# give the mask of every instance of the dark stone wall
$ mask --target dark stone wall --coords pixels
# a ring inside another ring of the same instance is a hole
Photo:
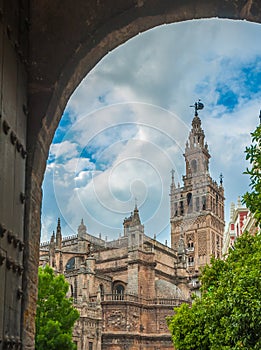
[[[13,348],[22,340],[24,349],[34,349],[34,320],[37,291],[37,270],[39,249],[41,204],[42,195],[41,188],[49,147],[65,106],[72,93],[84,77],[104,55],[122,43],[141,32],[161,24],[199,18],[220,17],[261,22],[261,5],[259,0],[140,0],[65,0],[0,0],[0,84],[1,88],[0,103],[0,253],[0,350],[5,340]]]

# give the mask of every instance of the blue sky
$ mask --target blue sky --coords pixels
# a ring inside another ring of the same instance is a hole
[[[121,233],[123,220],[133,209],[136,197],[147,236],[156,236],[161,241],[170,243],[169,212],[169,189],[171,178],[171,168],[175,169],[175,181],[181,184],[185,169],[183,154],[186,140],[190,130],[194,111],[189,106],[200,98],[205,106],[200,115],[211,155],[210,172],[214,180],[219,181],[219,174],[223,172],[226,201],[226,217],[229,218],[229,205],[248,189],[248,177],[242,174],[247,165],[244,153],[245,147],[251,142],[250,133],[256,127],[261,106],[261,25],[246,22],[211,19],[209,20],[191,21],[158,27],[137,36],[105,56],[80,84],[69,101],[51,146],[43,186],[42,229],[42,241],[48,240],[52,232],[56,227],[57,217],[61,217],[63,235],[74,234],[83,217],[89,233],[113,239]]]

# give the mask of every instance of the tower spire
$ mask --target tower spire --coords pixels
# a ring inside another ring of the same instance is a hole
[[[175,185],[174,177],[175,171],[174,169],[173,169],[171,170],[172,178],[172,185],[176,186]]]
[[[85,224],[84,225],[84,221],[82,217],[80,225],[78,227],[78,235],[79,237],[83,237],[87,232],[87,228]]]
[[[221,172],[219,178],[220,176],[220,185],[223,186],[223,179],[224,177],[222,173]]]
[[[177,266],[185,267],[187,264],[188,273],[197,273],[200,267],[204,266],[210,262],[211,256],[221,257],[222,252],[221,245],[225,223],[224,220],[224,189],[222,185],[223,177],[220,177],[220,186],[211,177],[209,171],[209,163],[210,155],[207,144],[205,142],[205,136],[198,113],[199,110],[203,109],[203,104],[199,101],[192,106],[195,110],[192,122],[192,126],[186,143],[184,155],[186,167],[186,174],[182,177],[184,186],[172,190],[170,194],[171,247],[177,250],[179,260],[182,264]],[[216,220],[211,220],[213,215]]]
[[[170,187],[171,193],[174,191],[176,187],[175,182],[174,173],[175,175],[175,171],[173,168],[171,171],[171,186]]]
[[[135,206],[134,211],[137,210],[138,210],[137,203],[137,197],[135,197]]]
[[[135,203],[135,209],[134,207],[133,217],[132,221],[133,225],[140,225],[141,223],[139,215],[139,211],[137,205],[137,203]],[[137,200],[135,197],[135,201]]]
[[[56,233],[56,247],[59,249],[61,249],[62,238],[61,227],[60,218],[58,218]]]

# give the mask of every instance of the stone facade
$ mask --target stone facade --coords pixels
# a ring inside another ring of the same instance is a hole
[[[188,254],[188,269],[192,275],[198,272],[201,267],[210,262],[211,256],[222,257],[223,234],[225,225],[224,216],[224,189],[222,183],[222,174],[219,186],[211,177],[209,171],[209,162],[210,156],[207,143],[205,143],[205,137],[204,132],[201,126],[201,120],[195,107],[195,115],[192,122],[192,126],[186,146],[184,154],[186,166],[186,173],[183,177],[184,186],[176,186],[173,172],[170,197],[171,199],[171,240],[172,248],[182,252],[183,247],[180,246],[180,239],[183,239],[186,250]]]
[[[173,314],[173,307],[178,305],[182,302],[190,303],[190,290],[185,267],[178,264],[176,251],[145,235],[143,226],[140,221],[138,208],[135,207],[133,214],[124,220],[124,235],[113,241],[106,241],[89,234],[82,220],[76,235],[62,239],[60,221],[58,220],[56,233],[52,235],[50,242],[41,244],[40,251],[40,265],[49,264],[59,273],[63,273],[70,285],[69,294],[74,299],[74,303],[80,312],[80,318],[75,326],[74,337],[79,349],[106,350],[126,349],[130,350],[143,349],[173,349],[166,321],[166,317]]]

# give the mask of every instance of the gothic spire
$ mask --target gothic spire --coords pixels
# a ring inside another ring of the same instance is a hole
[[[139,211],[137,205],[137,203],[135,203],[135,206],[133,214],[132,219],[133,226],[138,225],[142,224],[141,223],[139,215]]]
[[[171,188],[175,188],[176,186],[175,185],[175,181],[174,177],[175,171],[173,168],[171,171],[172,176],[171,183]]]
[[[59,250],[61,247],[62,238],[61,229],[60,218],[58,218],[56,233],[56,245],[58,248]]]
[[[80,225],[78,227],[78,236],[80,237],[85,234],[87,233],[87,228],[85,224],[84,223],[83,219],[82,217]]]
[[[60,219],[61,218],[58,218],[57,227],[57,231],[60,230],[61,230]]]

